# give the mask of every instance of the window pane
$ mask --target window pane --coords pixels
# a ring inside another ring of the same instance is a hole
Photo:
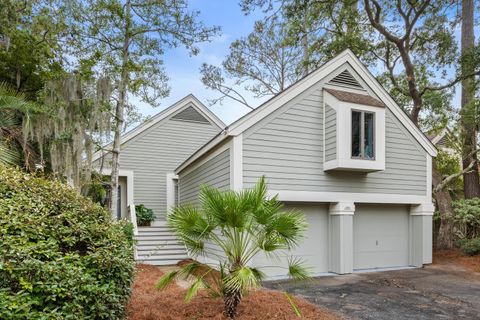
[[[374,150],[374,114],[372,113],[365,113],[364,116],[364,158],[367,159],[372,159],[375,157]]]
[[[353,111],[352,112],[352,157],[360,157],[361,155],[361,112]]]

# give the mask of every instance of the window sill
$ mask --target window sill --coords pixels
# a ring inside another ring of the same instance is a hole
[[[353,159],[345,159],[339,158],[341,159],[336,159],[328,161],[325,161],[324,166],[324,171],[346,171],[367,172],[372,172],[381,171],[385,170],[385,163],[378,160]]]

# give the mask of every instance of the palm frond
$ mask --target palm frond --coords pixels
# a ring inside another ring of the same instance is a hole
[[[20,162],[21,156],[17,149],[9,143],[6,141],[0,136],[0,163],[6,165],[10,165],[14,166]]]
[[[272,228],[284,242],[289,248],[291,248],[298,245],[299,241],[303,239],[306,229],[307,231],[308,226],[303,213],[297,210],[293,210],[285,212],[276,215],[274,219],[271,220],[270,228]]]
[[[202,285],[204,284],[203,277],[198,277],[188,289],[185,296],[185,302],[188,302],[192,300],[194,296],[196,296],[199,290],[200,289],[205,286]]]
[[[295,303],[292,297],[285,291],[284,294],[286,297],[290,305],[294,311],[297,316],[297,317],[302,318],[302,314],[298,307]]]
[[[291,279],[297,281],[301,281],[310,278],[310,268],[306,266],[304,262],[299,258],[298,257],[294,258],[290,257],[288,263],[288,274]]]
[[[257,269],[253,269],[247,266],[243,266],[237,270],[231,273],[231,274],[225,283],[225,287],[231,290],[239,290],[243,291],[252,289],[257,288],[260,284],[260,280],[258,277],[259,274]]]
[[[174,282],[178,275],[178,271],[172,271],[163,275],[159,280],[155,286],[158,290],[162,290],[166,288],[169,285]]]

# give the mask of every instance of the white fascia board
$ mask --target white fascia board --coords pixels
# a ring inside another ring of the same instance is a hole
[[[365,203],[394,204],[422,204],[429,203],[428,197],[424,196],[393,194],[365,193],[333,192],[296,191],[282,190],[269,190],[267,194],[271,197],[278,195],[278,201],[293,202],[342,202]]]
[[[426,196],[429,200],[428,203],[432,203],[432,175],[433,177],[432,170],[432,158],[428,153],[426,156],[426,163],[427,161],[426,168],[427,173],[426,175],[427,179],[426,184]]]
[[[227,127],[224,132],[196,152],[191,158],[186,160],[182,165],[177,168],[176,172],[180,171],[223,140],[228,136],[237,136],[279,108],[302,92],[318,82],[343,64],[348,62],[359,75],[370,87],[380,100],[385,103],[395,116],[404,124],[407,129],[431,156],[436,156],[438,150],[418,128],[396,103],[368,70],[349,49],[347,49],[304,78],[282,92],[272,98],[259,107]]]
[[[312,73],[292,86],[270,100],[257,111],[252,111],[251,116],[246,116],[233,124],[228,129],[228,134],[234,136],[240,134],[253,125],[279,108],[299,94],[313,85],[342,65],[344,63],[349,63],[359,75],[375,93],[386,105],[431,156],[436,156],[437,152],[436,148],[429,140],[402,110],[368,70],[349,49],[347,49]]]
[[[320,80],[346,62],[348,62],[348,51],[344,51],[307,76],[268,101],[259,109],[252,111],[251,115],[240,119],[229,127],[229,134],[234,136],[241,133],[291,100],[307,89],[315,84]]]
[[[174,113],[191,104],[196,110],[200,112],[203,116],[211,121],[221,129],[225,129],[225,124],[217,117],[203,104],[194,96],[194,95],[190,94],[180,100],[140,125],[121,136],[121,143],[123,144],[127,142],[143,132],[147,130],[156,124],[170,116]],[[92,161],[95,161],[105,154],[100,149],[99,151],[95,152],[92,158]],[[106,147],[111,146],[111,143],[106,146]]]
[[[194,101],[194,105],[199,112],[206,118],[210,120],[221,129],[223,130],[226,126],[226,124],[219,118],[208,108],[199,100],[192,94],[191,93],[188,97]]]
[[[205,154],[219,144],[229,136],[226,131],[222,131],[221,133],[216,136],[210,141],[199,149],[175,169],[175,173],[177,173],[177,174],[181,172],[192,163],[203,156]]]
[[[206,155],[203,152],[202,156],[205,155],[203,158],[200,156],[190,162],[182,168],[179,167],[174,173],[178,175],[182,174],[183,175],[187,174],[194,170],[204,163],[232,147],[232,140],[230,140],[219,146],[215,149],[213,148],[207,151],[211,151],[210,153]]]
[[[412,121],[409,117],[396,103],[385,89],[375,78],[371,73],[359,60],[351,51],[347,49],[348,54],[352,57],[349,61],[353,66],[356,72],[362,77],[378,96],[382,102],[384,102],[387,106],[401,122],[431,156],[437,156],[437,149],[431,142]]]

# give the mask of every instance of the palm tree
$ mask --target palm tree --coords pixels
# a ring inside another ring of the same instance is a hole
[[[277,257],[280,250],[290,250],[298,245],[308,227],[303,213],[295,210],[285,211],[276,196],[268,200],[265,179],[262,177],[254,188],[238,192],[232,191],[223,192],[211,187],[203,187],[200,193],[200,209],[190,205],[176,206],[168,217],[168,223],[179,239],[194,257],[201,255],[213,257],[220,263],[209,268],[196,261],[190,262],[181,269],[164,274],[157,284],[157,288],[162,289],[177,278],[185,278],[194,274],[197,278],[188,290],[186,296],[186,301],[190,301],[200,288],[206,288],[212,295],[223,296],[224,302],[224,312],[226,316],[233,319],[242,296],[252,289],[259,287],[264,275],[260,268],[251,265],[255,256],[261,253]],[[304,279],[308,277],[307,270],[299,259],[289,258],[288,273],[293,279]],[[211,283],[212,271],[220,274],[217,282]]]
[[[16,92],[5,83],[0,83],[0,163],[8,165],[18,165],[23,156],[27,169],[32,166],[32,154],[36,154],[34,150],[26,141],[24,134],[23,129],[28,129],[30,118],[33,113],[38,112],[38,106],[34,103],[26,100],[24,94]]]

